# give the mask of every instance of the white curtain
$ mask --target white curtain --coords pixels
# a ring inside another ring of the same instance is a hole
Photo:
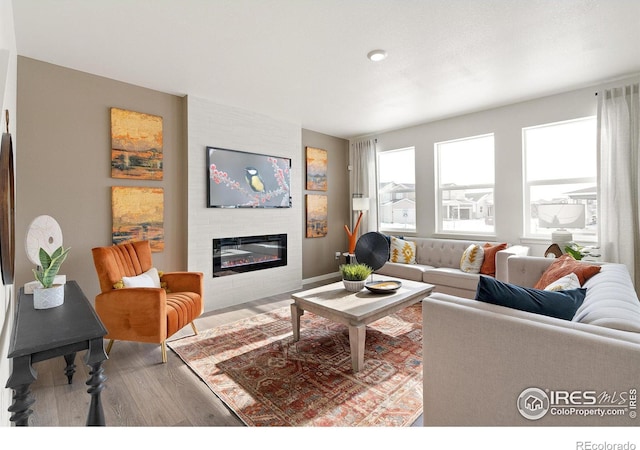
[[[350,159],[351,161],[351,169],[350,186],[352,197],[359,196],[369,199],[369,210],[364,213],[360,224],[359,235],[363,234],[370,231],[377,231],[377,201],[376,160],[376,143],[374,139],[368,139],[351,143]],[[352,212],[352,226],[355,226],[355,220],[358,218]]]
[[[598,188],[599,214],[598,214],[601,250],[604,261],[623,263],[628,267],[637,290],[640,288],[640,127],[640,112],[639,83],[601,91],[599,94],[598,115],[599,153],[600,167]]]

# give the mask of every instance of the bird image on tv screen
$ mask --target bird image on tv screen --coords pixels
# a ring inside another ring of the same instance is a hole
[[[233,208],[287,208],[291,206],[290,186],[291,174],[291,160],[286,158],[207,146],[208,166],[208,207]]]

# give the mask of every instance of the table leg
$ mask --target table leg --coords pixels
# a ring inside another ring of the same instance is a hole
[[[68,380],[68,384],[72,384],[72,379],[75,372],[76,365],[74,364],[75,360],[76,352],[67,355],[63,355],[66,363],[65,374],[66,375]]]
[[[300,308],[294,303],[291,306],[291,316],[292,320],[293,338],[294,342],[299,341],[300,337],[300,317],[304,314],[304,310]]]
[[[36,400],[31,396],[30,385],[36,380],[37,372],[32,368],[30,356],[24,356],[13,359],[13,368],[12,373],[7,382],[6,387],[14,389],[13,401],[12,405],[7,410],[12,413],[10,421],[15,422],[16,426],[28,426],[29,417],[33,411],[29,408]]]
[[[366,337],[366,325],[362,324],[358,325],[349,325],[349,335],[350,347],[353,371],[354,373],[359,371],[363,367],[364,363],[365,335]]]
[[[91,401],[87,421],[87,426],[105,426],[105,419],[100,397],[100,393],[104,388],[104,383],[107,379],[103,372],[102,363],[107,357],[103,345],[103,338],[94,339],[89,342],[89,348],[85,357],[85,363],[91,368],[89,380],[85,383],[91,387],[87,391],[91,396]]]

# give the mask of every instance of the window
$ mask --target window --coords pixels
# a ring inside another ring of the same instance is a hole
[[[379,226],[380,231],[416,231],[415,184],[415,152],[413,147],[404,149],[392,150],[378,153],[378,204]]]
[[[525,215],[525,235],[532,237],[550,237],[553,230],[564,229],[573,233],[573,240],[595,242],[597,235],[597,158],[596,117],[589,117],[580,119],[542,125],[523,129],[523,142],[525,170]]]
[[[448,141],[435,144],[437,173],[436,204],[437,228],[438,232],[449,233],[481,234],[494,233],[494,134],[480,136]]]

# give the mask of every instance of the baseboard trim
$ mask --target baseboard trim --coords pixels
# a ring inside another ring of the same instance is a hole
[[[330,273],[302,280],[302,285],[309,284],[319,282],[334,278],[340,278],[340,272],[333,272],[335,273]]]

